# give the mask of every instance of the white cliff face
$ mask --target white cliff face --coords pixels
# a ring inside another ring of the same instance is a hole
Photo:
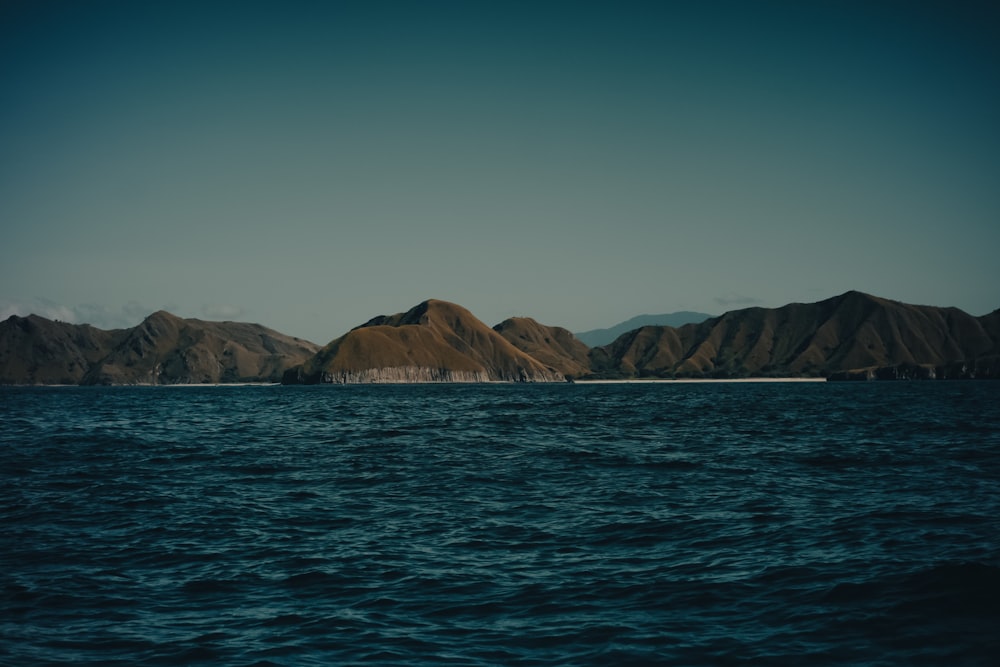
[[[534,383],[537,382],[566,382],[565,376],[561,373],[549,370],[542,371],[542,372],[519,369],[514,373],[499,371],[499,377],[492,378],[497,381]]]
[[[368,369],[353,371],[343,371],[334,373],[324,372],[319,382],[329,384],[410,383],[481,383],[495,381],[522,382],[562,382],[566,379],[559,373],[534,374],[530,375],[523,371],[516,376],[491,377],[487,371],[460,371],[426,367],[406,366]]]

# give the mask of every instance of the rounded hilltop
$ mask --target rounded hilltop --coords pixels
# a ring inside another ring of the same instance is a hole
[[[526,382],[560,382],[566,380],[563,375],[515,346],[464,308],[451,302],[429,299],[402,313],[378,316],[329,343],[306,363],[285,373],[283,382],[291,384],[378,382],[419,382],[423,381],[466,382],[503,381]]]

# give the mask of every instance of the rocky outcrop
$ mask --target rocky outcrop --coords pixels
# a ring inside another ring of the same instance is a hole
[[[911,380],[932,380],[936,379],[949,380],[1000,379],[1000,357],[989,360],[982,360],[971,362],[955,362],[939,366],[912,364],[905,364],[831,372],[827,379],[831,381],[888,381]]]
[[[478,383],[491,381],[490,376],[484,371],[464,371],[436,368],[409,366],[385,368],[374,368],[355,371],[341,371],[337,373],[322,372],[318,383],[325,384],[390,384],[413,383]]]
[[[0,325],[0,382],[7,384],[168,384],[262,382],[278,382],[285,370],[302,362],[318,350],[319,346],[255,324],[184,319],[159,310],[134,328],[107,332],[90,326],[52,322],[36,316],[25,318],[12,317]]]
[[[333,341],[302,365],[285,373],[282,381],[287,384],[314,384],[328,382],[367,382],[376,381],[411,382],[493,381],[516,382],[562,382],[565,377],[516,347],[465,309],[455,304],[437,300],[428,300],[403,313],[375,318]]]

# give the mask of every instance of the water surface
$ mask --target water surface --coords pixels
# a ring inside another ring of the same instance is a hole
[[[0,388],[0,660],[1,664],[206,665],[452,664],[457,665],[758,664],[989,665],[1000,649],[1000,382],[788,384],[450,385],[305,387]]]

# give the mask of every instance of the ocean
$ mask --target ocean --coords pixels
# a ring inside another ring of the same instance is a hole
[[[882,383],[659,383],[528,385],[440,385],[0,388],[0,664],[6,665],[852,665],[996,665],[1000,659],[1000,381]]]

